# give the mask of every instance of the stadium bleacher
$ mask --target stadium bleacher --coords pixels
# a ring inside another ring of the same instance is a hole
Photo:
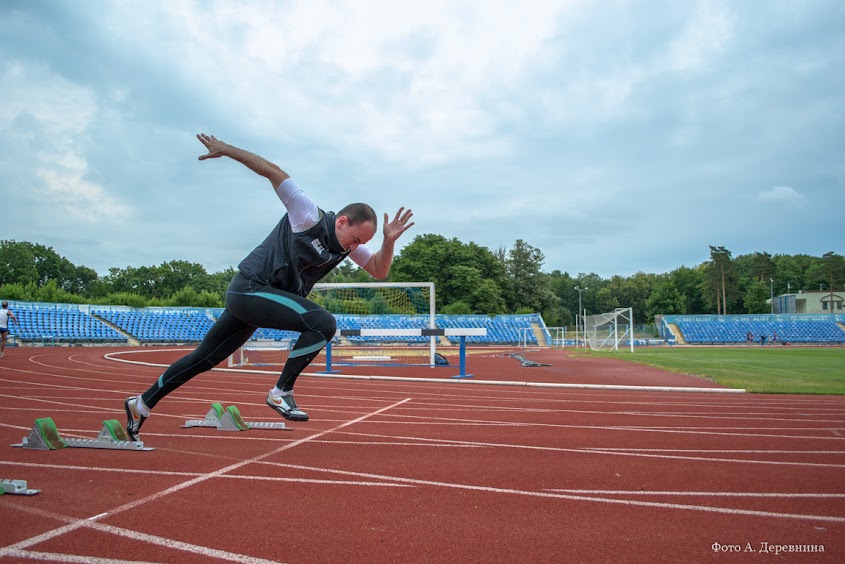
[[[17,339],[48,344],[53,343],[62,344],[110,342],[127,343],[127,337],[121,334],[100,320],[77,309],[70,309],[50,307],[15,307],[15,313],[21,328],[13,328]]]
[[[131,311],[113,310],[97,310],[91,312],[114,325],[142,343],[167,343],[198,342],[203,338],[214,322],[205,312],[192,310],[184,311],[177,310],[164,312],[135,310]]]
[[[136,309],[118,306],[78,306],[66,304],[43,304],[20,302],[12,306],[21,326],[11,326],[14,342],[25,344],[90,344],[139,342],[143,344],[197,343],[202,339],[223,310],[194,308],[158,308]],[[669,326],[674,324],[687,344],[714,345],[733,345],[746,344],[749,331],[755,344],[761,344],[761,335],[766,337],[766,344],[796,344],[845,345],[845,320],[835,316],[794,315],[727,315],[663,316],[660,332],[665,340],[674,343]],[[440,329],[485,327],[487,336],[466,336],[467,344],[484,345],[539,345],[547,343],[538,340],[536,330],[549,336],[540,315],[449,315],[437,314],[435,324]],[[363,315],[337,314],[338,329],[386,328],[391,329],[421,329],[429,326],[429,317],[425,315]],[[297,332],[258,328],[251,340],[294,341],[300,336]],[[395,343],[426,344],[429,337],[395,337]],[[348,343],[368,344],[380,340],[372,337],[344,336]],[[449,339],[437,337],[440,344]]]
[[[136,341],[143,344],[195,343],[201,340],[222,312],[220,308],[207,310],[195,308],[143,309],[103,306],[69,306],[65,304],[42,305],[16,304],[15,311],[22,326],[13,328],[16,339],[23,343],[59,344],[72,343],[125,343]],[[536,314],[515,316],[501,315],[492,317],[481,315],[437,315],[435,323],[438,328],[487,328],[487,336],[472,336],[465,338],[468,344],[494,344],[499,345],[525,343],[532,345],[539,344],[531,324],[544,327],[540,316]],[[421,329],[429,326],[429,317],[425,315],[361,315],[338,314],[336,318],[340,329],[384,328],[393,329]],[[250,340],[297,340],[299,333],[265,328],[258,328]],[[428,336],[396,337],[396,342],[428,344]],[[365,344],[379,339],[372,337],[347,337],[348,342]]]
[[[746,344],[749,332],[751,333],[753,342],[761,344],[761,336],[765,338],[767,344],[783,343],[804,344],[814,343],[823,344],[845,344],[845,331],[832,321],[747,321],[738,320],[734,321],[677,321],[676,324],[687,344]]]

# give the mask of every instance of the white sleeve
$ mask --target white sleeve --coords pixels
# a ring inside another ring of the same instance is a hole
[[[363,245],[359,245],[357,248],[350,252],[351,253],[347,256],[351,259],[359,266],[363,268],[367,263],[373,255],[373,253],[370,249]]]
[[[277,195],[280,199],[287,210],[290,223],[293,231],[298,232],[304,231],[312,227],[319,221],[320,213],[316,203],[302,191],[296,183],[290,178],[286,178],[275,191]]]

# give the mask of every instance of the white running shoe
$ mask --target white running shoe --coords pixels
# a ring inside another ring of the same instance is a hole
[[[308,415],[297,407],[293,395],[292,391],[283,393],[281,396],[274,396],[271,390],[268,394],[266,401],[267,405],[287,419],[294,421],[308,421]]]
[[[139,434],[140,427],[147,418],[139,413],[135,405],[136,395],[125,399],[125,408],[127,419],[126,431],[131,441],[136,442],[140,441]]]

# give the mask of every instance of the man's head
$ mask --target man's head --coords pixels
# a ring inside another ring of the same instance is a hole
[[[7,301],[3,301],[1,305],[0,303],[0,308],[5,309],[9,308],[8,307],[8,303]]]
[[[377,229],[377,217],[374,211],[369,205],[361,203],[354,203],[346,206],[336,214],[335,233],[338,241],[345,249],[354,250],[358,245],[366,243],[373,238]]]

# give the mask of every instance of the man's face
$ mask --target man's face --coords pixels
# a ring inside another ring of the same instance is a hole
[[[369,221],[350,226],[347,216],[341,216],[336,219],[335,232],[339,243],[346,249],[351,251],[356,249],[361,244],[365,244],[372,239],[375,234],[376,229],[374,224]]]

